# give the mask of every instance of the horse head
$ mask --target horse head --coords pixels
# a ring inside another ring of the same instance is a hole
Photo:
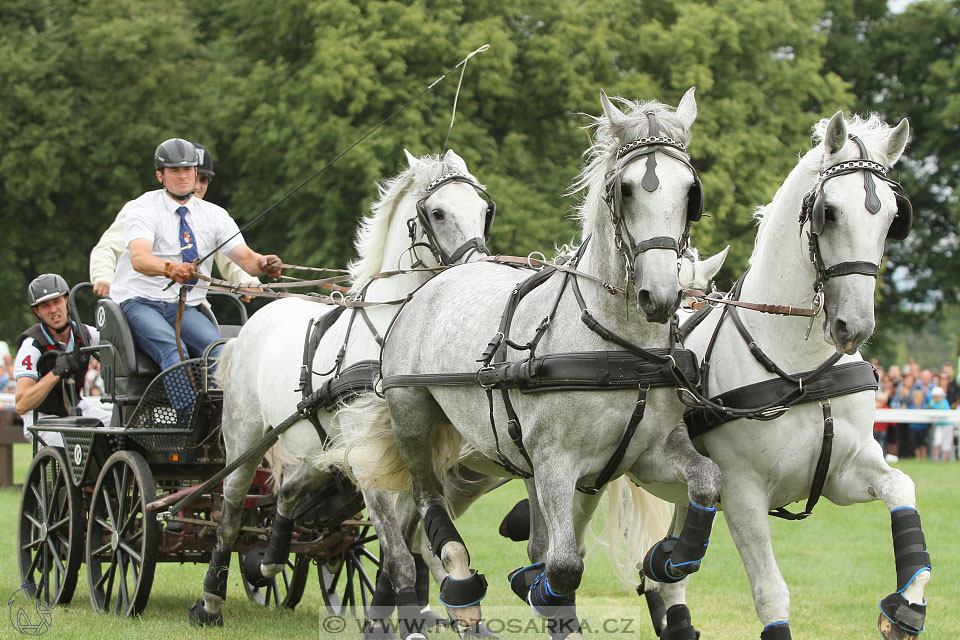
[[[633,103],[620,99],[621,103],[631,107],[626,113],[619,108],[601,91],[601,100],[604,114],[597,123],[598,141],[608,152],[605,177],[604,200],[612,222],[605,235],[614,244],[613,260],[618,263],[617,271],[636,289],[636,303],[650,322],[667,322],[679,306],[681,292],[678,276],[678,260],[687,245],[690,224],[699,219],[702,211],[702,194],[700,182],[686,152],[691,127],[697,113],[693,87],[685,94],[676,110],[657,102]]]
[[[404,150],[409,167],[397,176],[379,184],[380,199],[372,206],[372,215],[365,218],[361,223],[356,242],[358,257],[349,267],[356,290],[377,273],[401,269],[421,269],[472,261],[489,252],[486,246],[495,213],[496,205],[485,189],[469,171],[463,159],[450,149],[443,156],[429,155],[418,158]]]
[[[815,291],[822,291],[824,314],[824,339],[842,353],[853,353],[875,330],[874,303],[876,279],[887,238],[902,239],[907,235],[912,219],[910,202],[898,191],[899,185],[885,176],[886,172],[901,156],[909,137],[909,122],[905,119],[892,129],[875,118],[865,122],[856,118],[848,125],[840,111],[829,120],[823,132],[823,151],[817,183],[804,199],[801,216],[801,231],[807,241],[810,258],[816,272]]]

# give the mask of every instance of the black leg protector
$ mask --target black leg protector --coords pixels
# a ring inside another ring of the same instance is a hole
[[[245,580],[249,583],[260,588],[266,587],[271,581],[264,576],[261,569],[261,565],[266,549],[264,548],[257,548],[252,550],[244,555],[241,569]]]
[[[204,589],[205,593],[215,595],[225,600],[227,593],[227,583],[231,551],[226,551],[214,550],[211,554],[210,564],[204,580]]]
[[[525,541],[529,539],[530,519],[529,499],[525,498],[516,504],[504,518],[501,523],[499,529],[500,535],[513,541]]]
[[[683,604],[672,605],[667,611],[666,616],[667,625],[660,634],[660,640],[698,640],[700,633],[692,625],[689,608]]]
[[[548,618],[556,618],[561,617],[575,606],[575,593],[565,594],[559,594],[551,590],[545,570],[539,575],[528,593],[528,602],[539,615]]]
[[[427,626],[426,622],[420,615],[421,608],[417,600],[417,595],[414,588],[408,587],[397,591],[396,596],[396,601],[398,613],[398,630],[402,638],[405,638],[412,634],[417,633],[421,634],[426,637],[428,636]]]
[[[455,541],[467,548],[444,507],[440,505],[432,505],[426,512],[423,518],[423,523],[434,554],[439,558],[443,547],[447,542]],[[469,551],[468,553],[468,564],[469,562]]]
[[[507,576],[512,590],[524,603],[529,603],[528,596],[539,576],[544,570],[544,563],[536,563],[528,566],[515,569]]]
[[[439,599],[441,603],[450,608],[462,608],[478,604],[486,596],[487,583],[484,575],[472,570],[469,578],[462,580],[456,580],[449,576],[445,578],[440,588]]]
[[[761,640],[792,640],[792,638],[788,622],[780,622],[772,623],[764,628],[761,634]]]
[[[919,516],[915,509],[906,507],[891,511],[891,524],[897,576],[897,591],[880,601],[879,607],[883,616],[902,630],[915,635],[923,631],[926,609],[926,603],[909,603],[901,594],[923,570],[931,570],[930,556],[927,550]]]
[[[391,617],[396,605],[396,598],[391,580],[388,575],[383,571],[378,572],[376,584],[367,613],[367,618],[376,621],[382,621]]]
[[[641,576],[641,582],[637,587],[637,594],[644,597],[650,614],[653,627],[656,636],[660,636],[664,627],[664,623],[666,614],[666,607],[659,590],[648,590],[644,588],[643,579]]]
[[[922,571],[931,569],[930,557],[926,546],[919,516],[915,509],[907,508],[896,509],[891,514],[891,524],[897,576],[897,593],[902,593],[918,574]]]
[[[643,562],[643,574],[656,581],[666,583],[675,583],[699,569],[702,560],[706,552],[716,512],[716,508],[705,508],[690,502],[684,526],[679,537],[670,536],[657,543],[646,555]]]
[[[294,520],[286,518],[280,514],[276,512],[274,519],[269,545],[265,553],[262,561],[264,565],[277,564],[286,564],[289,554]]]

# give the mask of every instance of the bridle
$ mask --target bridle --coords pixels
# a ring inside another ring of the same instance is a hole
[[[416,247],[426,247],[431,251],[440,265],[449,266],[456,264],[467,252],[477,252],[490,255],[486,244],[488,240],[496,212],[496,203],[485,189],[464,174],[457,172],[450,172],[442,175],[428,184],[422,198],[416,202],[417,217],[408,219],[407,224],[410,238],[412,243],[409,250],[415,258],[414,267],[424,266],[423,262],[416,256]],[[443,186],[452,182],[460,182],[471,185],[487,202],[484,225],[484,238],[476,237],[468,240],[451,253],[446,253],[440,245],[426,209],[425,203],[427,199]],[[417,221],[423,226],[425,241],[417,241]]]
[[[674,251],[679,258],[688,246],[690,225],[702,217],[702,185],[697,172],[691,163],[684,144],[667,136],[660,135],[660,129],[654,112],[646,112],[650,125],[649,136],[643,137],[619,147],[616,154],[617,166],[607,174],[604,200],[610,211],[614,229],[615,245],[625,259],[628,283],[634,282],[633,267],[639,254],[652,249],[668,249]],[[648,192],[654,192],[659,186],[659,179],[656,174],[656,155],[658,151],[682,162],[694,175],[694,183],[689,192],[686,224],[679,240],[669,236],[656,236],[636,243],[623,219],[622,202],[622,175],[628,164],[642,157],[646,156],[646,171],[640,185]]]
[[[824,186],[830,179],[860,171],[864,172],[865,208],[874,215],[880,211],[881,204],[876,192],[874,177],[890,185],[895,193],[898,210],[895,218],[888,231],[887,238],[898,240],[906,238],[912,224],[912,204],[900,191],[901,185],[886,176],[887,168],[881,164],[870,160],[865,145],[857,136],[849,135],[850,139],[857,143],[860,151],[860,159],[840,163],[820,172],[817,183],[803,198],[799,220],[801,228],[809,221],[810,227],[807,233],[809,256],[817,275],[813,286],[815,298],[822,300],[823,289],[830,278],[854,274],[866,275],[877,278],[880,264],[866,261],[845,261],[826,267],[823,258],[819,240],[826,222]]]

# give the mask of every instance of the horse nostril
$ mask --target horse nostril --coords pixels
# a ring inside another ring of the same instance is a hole
[[[654,305],[650,292],[645,289],[640,289],[637,294],[637,302],[641,309],[648,313],[652,312]]]

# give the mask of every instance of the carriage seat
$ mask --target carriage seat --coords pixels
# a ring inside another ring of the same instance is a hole
[[[100,335],[101,352],[100,357],[105,393],[114,402],[120,404],[135,404],[143,394],[147,386],[160,372],[160,368],[154,360],[136,348],[132,333],[125,317],[118,304],[109,298],[103,298],[98,301],[96,316],[96,325]],[[210,319],[214,326],[218,325],[212,311],[205,305],[199,305],[199,310]]]

